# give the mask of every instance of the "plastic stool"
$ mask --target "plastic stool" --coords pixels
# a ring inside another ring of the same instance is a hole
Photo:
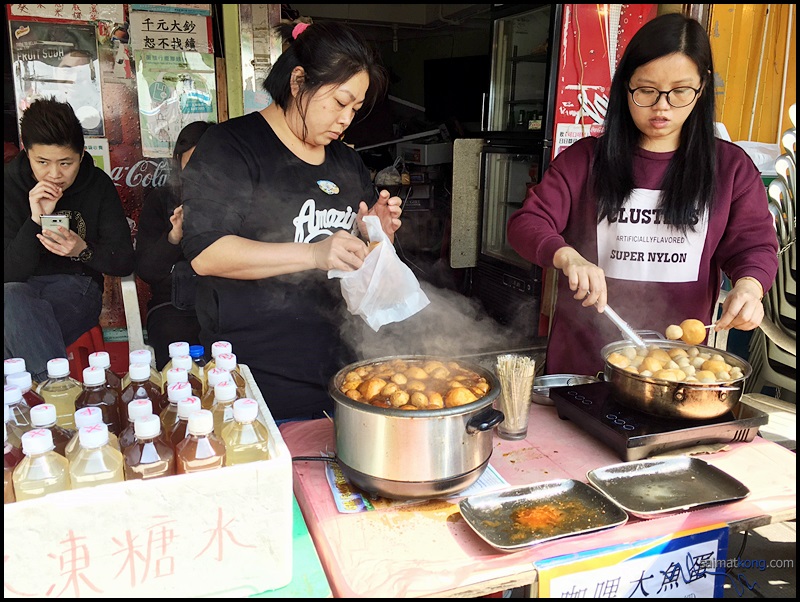
[[[67,347],[67,357],[70,368],[70,376],[82,384],[83,381],[83,370],[89,366],[88,356],[92,353],[106,350],[104,341],[102,328],[98,324],[84,333],[73,343]]]

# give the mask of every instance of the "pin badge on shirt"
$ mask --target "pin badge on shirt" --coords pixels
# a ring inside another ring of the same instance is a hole
[[[317,183],[319,188],[325,193],[329,195],[334,195],[340,192],[339,186],[330,181],[326,180],[318,180]]]

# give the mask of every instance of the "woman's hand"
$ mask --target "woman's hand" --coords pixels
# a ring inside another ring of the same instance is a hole
[[[753,330],[760,325],[764,317],[764,309],[762,301],[762,291],[760,285],[749,279],[740,279],[728,294],[723,304],[723,312],[721,316],[716,322],[714,327],[715,331],[733,328],[741,330]]]
[[[77,257],[87,246],[86,242],[78,235],[74,232],[62,226],[58,226],[58,232],[49,230],[45,233],[37,234],[37,237],[46,249],[57,255],[68,257]]]
[[[313,261],[316,268],[325,271],[336,269],[347,271],[352,271],[360,268],[368,252],[367,245],[361,240],[346,231],[339,231],[323,240],[309,245],[312,250]]]
[[[570,288],[575,293],[574,298],[581,301],[584,307],[596,305],[598,312],[602,312],[605,308],[607,301],[607,289],[604,271],[598,266],[586,260],[572,247],[565,246],[556,251],[553,259],[554,267],[561,270],[568,279]]]
[[[54,211],[58,201],[62,196],[63,192],[60,187],[50,182],[44,181],[40,181],[33,187],[29,193],[29,201],[31,212],[31,216],[34,222],[41,225],[40,218],[41,215],[49,215]]]
[[[169,220],[172,226],[170,231],[167,236],[168,241],[172,244],[175,245],[179,244],[182,239],[183,234],[182,230],[183,218],[183,209],[182,205],[180,205],[174,209],[173,213],[170,217]]]
[[[402,212],[401,207],[402,203],[401,199],[397,196],[392,197],[387,190],[382,190],[376,203],[369,210],[364,200],[360,203],[356,221],[362,236],[367,239],[367,231],[362,219],[367,215],[374,215],[379,217],[382,227],[384,231],[392,242],[394,241],[394,235],[401,225],[400,217]]]

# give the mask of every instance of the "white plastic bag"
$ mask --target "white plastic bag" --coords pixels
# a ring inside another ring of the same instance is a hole
[[[413,273],[399,258],[394,247],[383,229],[377,216],[366,216],[364,220],[371,243],[380,242],[368,255],[360,269],[352,271],[328,270],[328,278],[341,278],[341,290],[349,311],[354,315],[360,315],[376,333],[384,324],[402,321],[417,313],[430,303]]]

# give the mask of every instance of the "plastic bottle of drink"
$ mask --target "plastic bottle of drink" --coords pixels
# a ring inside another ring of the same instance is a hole
[[[10,358],[4,360],[4,384],[7,384],[7,377],[11,374],[22,372],[27,370],[26,365],[24,358]],[[34,386],[34,389],[38,388]]]
[[[167,371],[174,367],[174,358],[177,356],[189,355],[190,349],[189,343],[184,341],[171,342],[168,347],[168,352],[170,359],[161,371],[161,376],[162,384],[166,387],[167,377]]]
[[[197,369],[193,362],[191,356],[187,355],[177,356],[172,358],[173,369],[185,370],[187,374],[187,381],[192,385],[193,396],[200,398],[203,392],[203,384],[197,374]]]
[[[193,361],[194,367],[192,371],[198,376],[203,385],[203,389],[200,398],[207,391],[207,381],[205,373],[206,364],[205,353],[205,348],[201,345],[190,345],[190,355]]]
[[[102,423],[103,418],[101,410],[96,407],[87,407],[77,410],[74,414],[75,425],[78,430],[83,427]],[[65,451],[65,455],[71,463],[74,459],[76,454],[80,447],[79,442],[79,434],[77,431],[74,436],[68,444]],[[118,437],[114,434],[109,432],[109,443],[116,449],[120,449]]]
[[[234,421],[225,425],[222,431],[222,437],[226,450],[226,466],[230,466],[255,461],[269,459],[269,435],[266,427],[257,420],[259,409],[258,404],[254,399],[246,398],[239,398],[234,403]]]
[[[166,399],[160,388],[153,383],[150,379],[150,366],[146,364],[131,364],[129,368],[129,376],[130,380],[127,386],[123,390],[121,394],[122,407],[125,415],[121,417],[127,422],[129,419],[127,412],[130,402],[136,399],[149,399],[152,403],[152,413],[159,414],[168,404]]]
[[[166,372],[166,377],[165,386],[169,386],[176,383],[181,382],[189,382],[189,373],[187,369],[181,368],[172,368]]]
[[[83,369],[83,389],[75,403],[76,410],[86,407],[96,407],[101,410],[104,422],[112,433],[118,435],[122,429],[121,415],[120,408],[121,404],[120,393],[113,389],[106,386],[106,372],[102,367],[90,367]]]
[[[21,448],[21,438],[23,434],[32,428],[30,420],[30,409],[25,402],[22,395],[22,391],[17,385],[4,385],[4,403],[8,411],[6,422],[9,429],[9,438],[14,446]]]
[[[162,385],[161,373],[153,367],[153,363],[152,352],[148,349],[140,349],[129,352],[129,364],[139,363],[143,363],[150,366],[150,380],[161,389]],[[127,386],[130,381],[130,376],[128,372],[123,378],[122,384],[123,388]]]
[[[141,479],[146,480],[175,474],[176,467],[175,456],[172,446],[165,442],[162,435],[162,425],[158,416],[152,414],[135,419],[134,423],[135,437],[135,442],[126,449],[124,455],[125,464],[124,471],[126,480]]]
[[[73,459],[69,464],[69,471],[72,484],[72,489],[76,489],[109,483],[124,481],[124,460],[121,452],[110,445],[108,427],[103,423],[83,427],[79,431],[79,448]]]
[[[217,363],[217,368],[221,368],[230,371],[232,379],[236,385],[237,389],[237,398],[241,398],[246,397],[246,383],[238,365],[236,355],[232,353],[227,353],[225,354],[219,354],[216,359]]]
[[[30,409],[45,402],[44,399],[34,390],[33,385],[34,384],[30,373],[26,371],[22,371],[9,375],[6,380],[8,385],[17,385],[22,391],[23,398]]]
[[[167,386],[167,396],[169,404],[160,414],[163,428],[165,433],[171,432],[175,423],[178,421],[178,402],[191,396],[191,385],[187,382],[179,382]]]
[[[225,462],[225,447],[223,441],[216,436],[213,431],[213,416],[209,410],[199,410],[190,415],[188,423],[188,435],[176,446],[176,474],[182,474],[222,468]]]
[[[71,489],[71,484],[68,460],[55,452],[52,439],[52,433],[46,429],[34,429],[25,433],[22,437],[22,449],[25,456],[13,471],[13,484],[15,496],[17,501],[27,500],[41,497],[47,494]]]
[[[206,372],[207,378],[207,390],[205,394],[201,399],[201,404],[203,409],[211,410],[214,404],[215,396],[215,386],[221,382],[232,380],[229,372],[220,368],[212,368]]]
[[[88,357],[89,366],[94,367],[99,367],[104,369],[106,373],[106,386],[114,389],[120,394],[123,388],[122,383],[122,377],[111,369],[110,353],[103,351],[90,353]]]
[[[214,426],[214,433],[221,438],[223,426],[234,420],[233,411],[233,406],[234,402],[237,398],[237,391],[236,386],[233,381],[228,380],[218,383],[215,387],[215,400],[211,410],[213,416]]]
[[[226,341],[217,341],[212,344],[211,349],[211,359],[206,366],[206,372],[216,367],[216,357],[220,354],[229,353],[233,353],[232,344]]]
[[[153,406],[151,400],[147,399],[134,399],[128,403],[127,417],[128,423],[119,436],[119,445],[120,451],[125,452],[126,448],[135,442],[135,420],[141,417],[153,414]]]
[[[13,472],[15,468],[21,461],[25,457],[21,449],[12,445],[8,439],[8,431],[7,426],[4,422],[4,504],[16,501],[13,486]]]
[[[201,410],[201,402],[199,397],[191,396],[178,402],[178,420],[173,426],[171,430],[167,432],[167,440],[174,448],[187,436],[188,420],[190,415],[195,412]]]
[[[51,430],[55,452],[66,457],[66,447],[77,431],[73,429],[67,429],[57,424],[57,417],[55,405],[45,403],[31,408],[30,414],[32,427],[38,429],[46,429]]]
[[[54,358],[47,362],[48,379],[41,383],[37,391],[46,402],[55,406],[57,414],[57,423],[64,428],[75,429],[74,418],[75,402],[82,390],[81,383],[71,377],[69,363],[66,358]]]

